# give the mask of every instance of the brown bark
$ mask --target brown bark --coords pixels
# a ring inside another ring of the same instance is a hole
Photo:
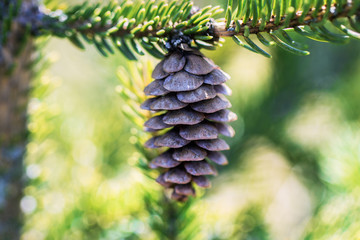
[[[30,38],[24,44],[25,31],[24,27],[14,18],[6,43],[0,49],[0,235],[0,239],[4,239],[11,240],[20,238],[22,216],[20,208],[20,202],[23,192],[23,166],[25,149],[27,138],[26,115],[26,110],[29,97],[29,89],[31,77],[31,67],[30,67],[34,46],[33,42]],[[32,1],[23,1],[24,5]]]

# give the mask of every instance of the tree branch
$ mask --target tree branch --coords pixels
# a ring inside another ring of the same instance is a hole
[[[239,35],[243,36],[245,32],[245,26],[249,26],[250,34],[255,34],[263,32],[269,32],[274,31],[278,29],[284,28],[285,17],[283,17],[278,25],[275,25],[274,22],[275,17],[273,15],[269,23],[267,23],[264,29],[260,31],[260,22],[254,27],[252,26],[253,22],[252,20],[248,21],[244,24],[243,24],[238,33],[234,30],[227,30],[224,22],[220,23],[216,23],[213,27],[215,36],[222,37],[230,37],[235,35]],[[303,22],[299,21],[301,14],[302,16],[302,11],[298,11],[290,22],[287,28],[291,28],[299,26],[310,25],[310,24],[322,21],[325,15],[326,6],[324,5],[315,17],[312,16],[315,9],[311,9],[305,17]],[[350,11],[352,11],[353,5],[348,4],[343,7],[342,11],[337,12],[335,4],[332,7],[332,12],[329,14],[328,19],[330,21],[340,18],[347,17]],[[236,23],[232,22],[229,29],[235,29],[235,24]],[[358,9],[356,13],[358,16],[360,13],[360,9]]]
[[[92,24],[90,20],[83,19],[79,19],[70,23],[61,22],[48,14],[44,17],[47,19],[45,25],[39,26],[41,31],[56,35],[65,37],[67,32],[71,31],[90,36],[100,35],[121,38],[133,38],[140,39],[144,37],[152,37],[167,38],[179,33],[180,31],[183,33],[197,26],[195,23],[178,28],[177,26],[182,24],[182,21],[167,24],[163,26],[159,24],[155,26],[150,26],[144,30],[133,33],[134,29],[145,25],[147,22],[133,24],[129,27],[129,21],[116,31],[109,33],[109,31],[117,23],[103,24]],[[259,22],[254,27],[252,19],[242,24],[238,32],[235,31],[235,22],[230,23],[230,28],[226,29],[226,22],[216,22],[210,19],[207,25],[208,29],[201,32],[195,32],[188,34],[190,37],[199,36],[204,36],[208,35],[213,36],[215,40],[221,37],[230,37],[236,35],[244,35],[246,25],[249,29],[250,34],[254,34],[264,32],[268,32],[287,27],[289,28],[306,25],[322,21],[325,16],[326,7],[324,4],[315,17],[313,16],[314,8],[309,11],[301,23],[300,18],[302,11],[299,11],[294,14],[294,18],[290,21],[288,26],[284,26],[286,16],[282,17],[279,24],[275,25],[274,20],[274,15],[261,31]],[[327,16],[330,21],[340,18],[347,17],[349,13],[355,7],[350,4],[346,4],[339,12],[334,4],[331,8],[331,13]],[[159,36],[158,32],[165,29],[165,33]],[[355,14],[360,15],[360,8]],[[85,28],[84,26],[88,25],[91,24],[91,27]]]

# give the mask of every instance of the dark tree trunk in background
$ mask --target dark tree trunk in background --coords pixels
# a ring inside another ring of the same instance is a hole
[[[22,215],[20,209],[20,202],[23,192],[23,168],[25,148],[26,148],[27,136],[26,116],[31,76],[31,67],[32,55],[34,51],[33,41],[29,38],[24,44],[25,30],[17,20],[21,17],[21,12],[17,19],[13,19],[11,27],[6,43],[0,49],[0,239],[12,240],[20,238],[21,227],[22,223]],[[23,5],[22,9],[27,8],[32,1],[23,0]]]

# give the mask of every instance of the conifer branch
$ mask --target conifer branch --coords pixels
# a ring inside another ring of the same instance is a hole
[[[315,11],[315,8],[310,9],[310,10],[301,21],[303,11],[297,11],[293,19],[286,25],[286,16],[282,17],[278,25],[274,23],[276,17],[272,16],[268,23],[267,23],[263,29],[260,29],[261,23],[257,23],[253,27],[253,20],[250,20],[245,23],[242,23],[239,31],[235,31],[236,25],[235,21],[232,21],[228,29],[226,27],[226,23],[224,22],[215,23],[213,27],[214,31],[216,37],[231,37],[237,35],[244,36],[246,31],[250,34],[255,34],[267,32],[268,33],[279,29],[283,29],[285,25],[287,28],[291,28],[314,24],[325,20],[329,20],[331,22],[336,19],[348,17],[349,13],[353,10],[353,5],[348,4],[343,7],[341,11],[336,11],[336,5],[332,5],[333,12],[326,16],[326,5],[322,6],[315,16],[312,15]],[[360,9],[358,9],[355,15],[360,17]],[[248,30],[245,29],[247,25]],[[326,19],[323,17],[327,17]]]
[[[267,57],[272,57],[250,39],[250,35],[256,35],[260,42],[266,46],[278,45],[284,49],[296,54],[305,55],[310,54],[299,45],[285,32],[291,29],[303,36],[316,40],[325,42],[346,43],[349,37],[360,38],[358,16],[353,21],[352,17],[360,15],[360,0],[346,3],[339,1],[328,0],[324,6],[324,0],[318,0],[312,3],[303,3],[297,7],[295,2],[281,1],[261,1],[251,4],[247,1],[239,1],[239,5],[235,9],[233,1],[229,1],[225,19],[216,19],[215,17],[224,10],[219,7],[208,6],[201,9],[195,8],[191,1],[154,1],[133,3],[127,0],[120,3],[111,3],[105,6],[95,5],[91,6],[77,5],[63,12],[59,11],[51,12],[44,15],[44,24],[39,30],[39,34],[47,34],[69,39],[74,44],[81,49],[85,47],[81,39],[90,44],[94,44],[101,54],[105,56],[115,53],[114,48],[120,50],[129,60],[136,60],[136,54],[143,55],[145,51],[161,60],[176,41],[184,42],[198,48],[214,49],[221,44],[221,37],[232,37],[237,44],[256,53],[259,53]],[[336,22],[335,26],[345,33],[341,35],[329,31],[324,25],[329,21]],[[349,17],[351,29],[335,21]],[[262,34],[269,33],[272,40],[267,40]],[[239,37],[245,39],[244,44]]]
[[[188,42],[195,38],[199,38],[205,41],[212,40],[213,37],[208,34],[209,25],[209,21],[218,14],[222,12],[221,8],[208,6],[194,12],[193,3],[187,0],[179,2],[175,1],[168,2],[162,1],[155,5],[155,1],[151,1],[147,4],[140,2],[134,4],[130,1],[124,1],[120,4],[111,3],[106,6],[95,5],[91,6],[78,5],[64,12],[59,11],[51,12],[45,15],[44,20],[45,24],[39,33],[67,38],[79,48],[84,48],[81,38],[86,42],[95,45],[99,52],[106,56],[110,53],[114,53],[113,48],[116,48],[131,60],[137,59],[133,53],[144,55],[143,50],[158,58],[162,58],[169,48],[165,45],[171,36],[178,34],[187,36]],[[217,44],[213,41],[207,43],[212,46]],[[112,44],[108,42],[109,38],[112,42]]]

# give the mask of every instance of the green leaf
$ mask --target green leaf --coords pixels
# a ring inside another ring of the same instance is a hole
[[[191,16],[192,17],[188,20],[189,24],[193,24],[193,23],[197,18],[201,16],[201,12],[199,11],[197,12]]]
[[[321,8],[323,4],[323,0],[316,0],[316,3],[315,8],[312,13],[313,18],[316,18],[317,15],[321,9]]]
[[[195,43],[201,48],[203,48],[209,50],[214,50],[217,48],[212,44],[208,43],[201,40],[195,40]]]
[[[344,44],[348,43],[349,39],[349,36],[345,35],[336,34],[331,32],[326,28],[323,26],[321,26],[317,28],[312,27],[311,29],[315,31],[319,34],[319,36],[323,37],[329,40],[334,43]]]
[[[275,15],[274,24],[277,25],[280,23],[281,15],[281,9],[280,0],[275,0],[274,15]]]
[[[190,14],[191,12],[191,10],[193,6],[193,2],[189,2],[185,10],[184,9],[183,19],[186,20]]]
[[[245,23],[249,20],[251,12],[251,0],[245,0],[245,5],[244,10],[245,12],[243,22]]]
[[[253,16],[252,21],[252,27],[255,27],[257,25],[258,19],[258,11],[257,0],[252,0],[252,18]]]
[[[73,36],[68,37],[68,38],[71,42],[72,43],[77,47],[83,50],[86,48],[84,46],[76,34],[71,35]]]
[[[234,42],[240,46],[245,48],[246,49],[256,53],[258,52],[246,44],[243,43],[238,37],[234,35],[232,38],[233,38]]]
[[[146,10],[145,8],[141,8],[136,17],[137,22],[142,22],[145,18],[146,14]]]
[[[297,42],[293,40],[285,30],[277,30],[280,32],[284,39],[288,44],[300,49],[303,48],[303,49],[309,47],[305,45]]]
[[[360,32],[360,23],[355,21],[350,17],[347,18],[351,27],[355,29],[355,31]]]
[[[293,7],[289,7],[286,12],[286,16],[284,22],[282,26],[282,28],[288,27],[290,25],[290,21],[292,20],[295,13],[295,8]]]
[[[310,4],[309,0],[305,0],[305,2],[302,8],[303,8],[303,11],[300,17],[299,18],[299,22],[302,23],[303,23],[305,18],[309,12],[311,8],[311,4]]]
[[[114,51],[111,46],[104,37],[102,38],[101,39],[102,44],[108,51],[109,52],[112,54],[114,54]]]
[[[268,47],[276,45],[277,44],[273,41],[268,41],[261,33],[257,33],[258,40],[263,44]]]
[[[248,37],[245,37],[244,35],[244,39],[250,46],[251,47],[258,53],[268,58],[271,58],[271,55],[266,52],[257,45]]]
[[[225,17],[226,21],[226,29],[228,29],[231,23],[232,17],[232,10],[230,6],[227,8],[227,9]]]
[[[262,13],[261,11],[261,21],[260,25],[259,30],[262,31],[265,29],[267,21],[266,20],[266,9],[263,9]]]
[[[157,37],[158,36],[162,36],[167,32],[163,29],[162,29],[156,32]]]
[[[153,13],[152,11],[154,11],[154,7],[153,9],[155,2],[155,0],[148,0],[144,8],[145,10],[146,8],[145,19],[150,20],[152,19],[151,16]],[[158,7],[157,5],[156,12],[157,14]],[[164,3],[163,1],[162,3]]]
[[[263,9],[268,11],[267,12],[265,20],[263,19],[264,22],[266,22],[267,22],[271,19],[272,13],[272,0],[265,0],[266,4],[266,8]]]
[[[245,25],[244,28],[244,35],[245,37],[249,37],[250,33],[250,29],[248,25]]]
[[[230,6],[231,10],[233,7],[233,0],[227,0],[227,10]]]
[[[358,39],[360,40],[360,33],[357,32],[350,29],[349,29],[338,21],[336,20],[332,21],[333,24],[342,31],[349,36],[353,38]]]
[[[164,54],[160,52],[160,50],[156,48],[153,44],[149,42],[145,39],[143,38],[140,43],[145,50],[146,51],[156,58],[161,59],[165,58],[164,57]]]
[[[105,57],[108,57],[108,55],[104,49],[103,49],[102,45],[98,42],[97,41],[96,39],[93,39],[93,42],[98,51]]]
[[[136,26],[138,27],[133,28],[130,32],[131,34],[135,34],[141,31],[142,30],[142,26],[140,25]]]
[[[193,24],[197,24],[199,23],[201,24],[198,25],[202,25],[205,23],[201,23],[199,22],[202,22],[204,20],[209,20],[210,16],[211,18],[212,13],[206,13],[204,14],[200,17],[196,19],[193,23]]]
[[[241,24],[240,20],[235,20],[235,24],[236,28],[235,26],[235,32],[238,33],[239,32],[241,28]]]
[[[213,36],[207,35],[197,35],[193,37],[197,40],[199,40],[206,41],[214,39],[213,38]]]
[[[188,26],[188,22],[186,21],[184,21],[176,25],[175,26],[176,29],[180,29],[185,27]]]
[[[298,49],[288,44],[287,44],[273,33],[274,32],[270,32],[270,37],[275,41],[278,46],[285,50],[295,54],[298,55],[305,56],[310,54],[310,52],[303,50]]]
[[[306,30],[300,27],[294,27],[295,32],[301,35],[302,36],[309,38],[309,39],[321,42],[330,42],[330,40],[326,39],[323,38],[317,35],[317,33],[313,32],[306,31]]]
[[[184,32],[184,34],[188,35],[193,34],[197,32],[201,29],[201,26],[197,25],[199,26],[192,27],[194,28],[186,29]]]
[[[123,39],[116,39],[114,36],[112,39],[114,43],[114,44],[122,54],[130,60],[137,60],[136,56],[134,55],[128,46],[125,40]]]
[[[349,11],[348,16],[352,16],[355,15],[358,10],[359,10],[360,6],[360,1],[358,0],[353,0],[352,2],[351,0],[352,7],[353,8]]]
[[[149,22],[145,23],[141,29],[141,32],[143,32],[147,30],[150,26],[154,24],[154,20],[150,20]]]

